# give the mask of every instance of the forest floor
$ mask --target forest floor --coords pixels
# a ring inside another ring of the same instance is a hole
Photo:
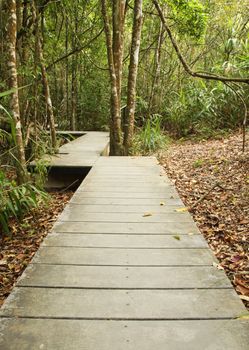
[[[181,198],[192,214],[195,221],[219,261],[217,268],[224,269],[244,303],[249,308],[249,143],[248,139],[246,152],[242,153],[242,134],[236,134],[223,139],[197,142],[189,141],[172,145],[168,150],[160,155],[160,161],[169,176],[175,184]]]
[[[24,217],[21,223],[13,220],[10,225],[10,230],[13,237],[3,237],[0,232],[0,241],[0,306],[8,295],[9,295],[17,279],[22,273],[25,268],[29,263],[39,247],[44,238],[50,231],[59,214],[61,213],[65,206],[72,196],[73,192],[68,192],[64,193],[51,193],[51,198],[47,204],[43,205],[38,208],[30,210]]]

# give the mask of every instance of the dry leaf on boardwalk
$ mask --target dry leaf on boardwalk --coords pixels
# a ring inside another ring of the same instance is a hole
[[[174,210],[177,212],[183,213],[188,211],[189,210],[185,207],[176,209]]]

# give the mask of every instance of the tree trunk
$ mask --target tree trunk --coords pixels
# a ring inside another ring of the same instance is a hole
[[[107,51],[109,70],[111,86],[111,112],[110,135],[110,155],[118,156],[123,154],[122,140],[121,121],[120,98],[120,90],[116,73],[113,54],[113,37],[112,39],[110,20],[108,16],[107,5],[106,0],[101,0],[102,10],[103,19],[106,38]],[[120,3],[120,1],[117,2]]]
[[[143,0],[135,0],[134,11],[133,27],[132,40],[131,53],[130,60],[128,81],[127,100],[127,105],[125,122],[124,127],[124,154],[128,156],[132,142],[134,130],[135,103],[136,97],[136,86],[138,67],[139,59],[139,55],[141,36],[142,25],[143,19],[143,15],[142,8]]]
[[[77,53],[72,59],[72,73],[71,92],[71,106],[70,125],[70,129],[73,131],[77,130],[76,129],[76,123],[77,105]]]
[[[47,110],[49,124],[51,137],[51,142],[53,149],[57,149],[56,131],[54,117],[53,108],[50,91],[47,75],[46,68],[44,61],[42,44],[41,37],[41,29],[39,24],[40,20],[40,16],[36,6],[33,8],[36,23],[37,48],[37,52],[39,57],[39,62],[41,70],[43,86]]]
[[[161,52],[162,46],[164,39],[164,35],[165,31],[164,31],[162,23],[160,21],[160,26],[157,46],[155,54],[155,71],[151,89],[151,93],[149,103],[148,111],[148,115],[149,115],[154,112],[154,108],[159,106],[158,105],[158,99],[159,101],[158,94],[158,87],[160,75],[161,67]]]
[[[22,127],[20,117],[19,99],[18,90],[18,77],[17,73],[16,50],[17,21],[16,9],[16,0],[7,0],[8,12],[8,22],[7,26],[8,48],[8,58],[9,78],[9,85],[10,89],[15,89],[11,97],[11,110],[13,117],[14,123],[15,123],[16,143],[18,155],[18,182],[21,183],[25,182],[27,179],[27,172],[25,155],[23,139],[22,132]]]
[[[66,109],[67,121],[70,121],[69,112],[69,60],[67,56],[66,61],[66,72],[65,76],[66,92]],[[66,33],[65,42],[66,54],[68,54],[69,44],[69,29],[68,18],[66,15]]]
[[[71,130],[75,131],[76,129],[77,109],[77,92],[78,88],[77,81],[78,55],[76,52],[72,57],[72,71],[71,92],[71,107],[70,124]],[[73,49],[74,51],[78,44],[77,40],[78,36],[78,14],[77,9],[78,1],[76,1],[76,6],[74,10],[74,33],[72,36],[72,51]]]
[[[117,82],[117,92],[119,100],[119,108],[121,108],[121,90],[122,74],[123,58],[124,36],[125,13],[126,4],[126,0],[118,0],[113,2],[113,56],[115,71]]]

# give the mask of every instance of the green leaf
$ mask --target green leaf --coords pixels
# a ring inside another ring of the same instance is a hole
[[[181,239],[179,235],[175,235],[172,237],[176,240],[180,241]]]

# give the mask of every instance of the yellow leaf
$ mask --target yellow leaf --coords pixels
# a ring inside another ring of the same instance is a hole
[[[239,320],[249,320],[249,314],[244,314],[246,315],[241,315],[236,318]]]
[[[144,217],[148,217],[153,215],[150,213],[146,213],[142,216]]]
[[[179,208],[174,211],[178,212],[186,212],[189,210],[185,207],[181,208]]]
[[[187,234],[190,236],[193,236],[194,234],[195,233],[191,232]]]
[[[160,206],[165,206],[165,202],[160,202]]]

